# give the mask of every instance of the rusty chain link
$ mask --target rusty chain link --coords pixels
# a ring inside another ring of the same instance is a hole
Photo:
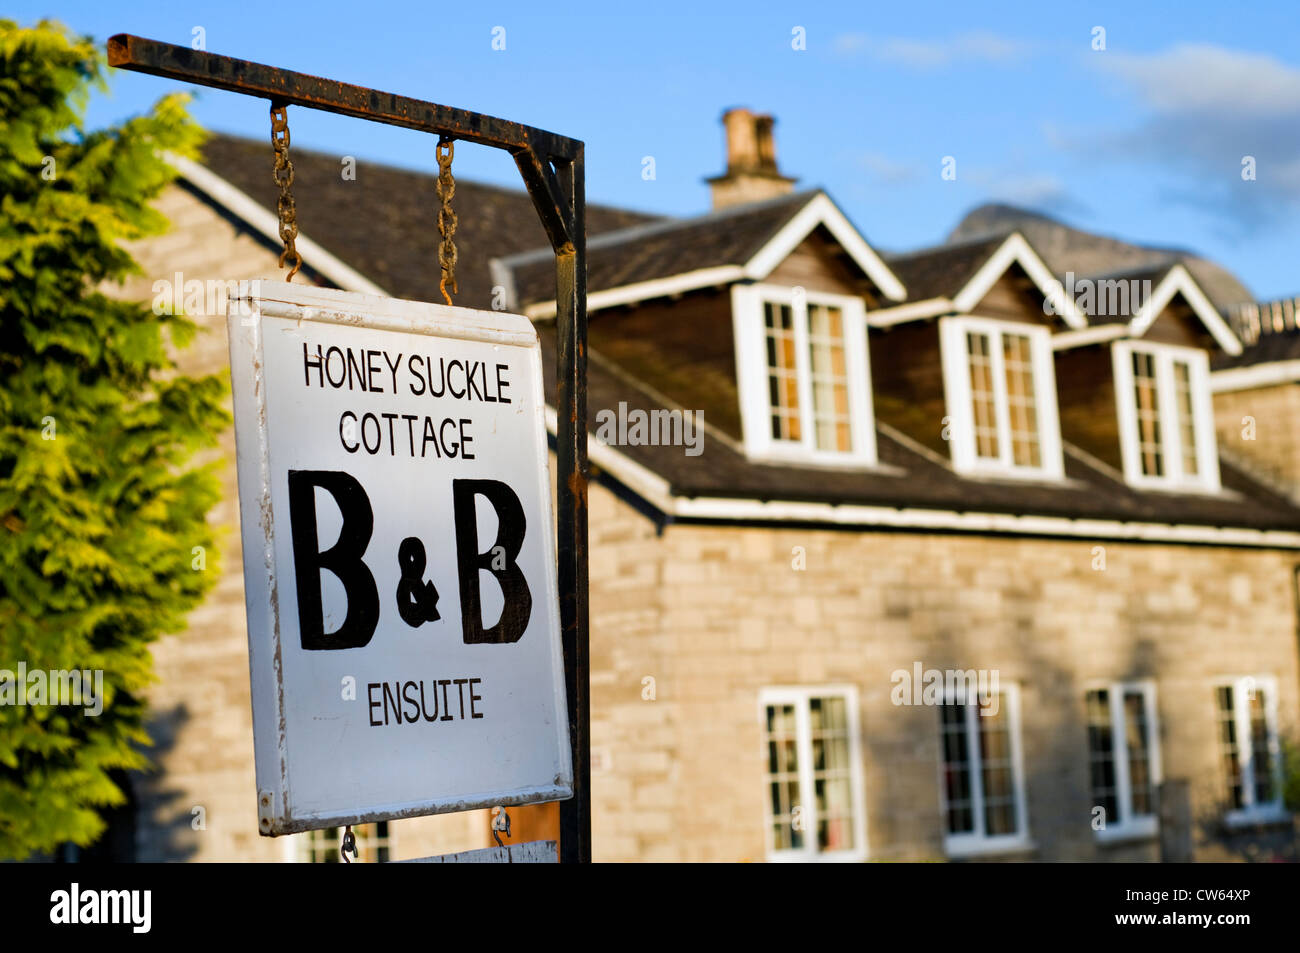
[[[273,102],[270,109],[272,131],[271,135],[275,156],[273,178],[280,191],[277,206],[279,222],[279,232],[284,248],[279,258],[279,266],[284,268],[291,259],[293,264],[285,281],[291,281],[301,267],[302,259],[295,247],[298,230],[295,204],[291,190],[294,179],[293,167],[289,157],[290,138],[286,107]]]
[[[355,835],[351,825],[347,825],[341,842],[340,853],[344,862],[349,864],[353,862],[347,857],[350,851],[355,858],[359,856]]]
[[[436,187],[441,203],[438,219],[439,231],[442,237],[438,255],[441,271],[440,290],[448,306],[453,304],[448,288],[454,293],[458,293],[455,271],[457,260],[457,250],[453,240],[458,221],[457,216],[450,203],[455,193],[455,182],[450,168],[454,154],[454,141],[446,138],[439,140],[436,151],[439,171]]]

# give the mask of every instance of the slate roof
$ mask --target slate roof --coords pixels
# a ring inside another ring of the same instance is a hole
[[[1278,362],[1300,360],[1300,297],[1292,299],[1259,303],[1248,309],[1238,309],[1227,317],[1244,345],[1242,354],[1235,356],[1224,354],[1213,354],[1211,361],[1214,371]]]
[[[1253,344],[1244,347],[1241,355],[1215,354],[1211,360],[1212,370],[1223,370],[1279,362],[1300,360],[1300,331],[1293,329],[1285,332],[1276,332],[1263,335]]]
[[[328,154],[297,148],[291,150],[295,178],[293,189],[300,232],[396,297],[427,301],[440,300],[439,283],[436,176],[436,164],[430,144],[428,173],[396,168],[362,160],[357,161],[355,181],[342,179],[341,154]],[[492,307],[491,258],[550,246],[530,199],[525,192],[458,179],[453,205],[458,215],[457,243],[459,292],[454,299],[458,305],[487,309]],[[217,134],[205,144],[202,160],[213,172],[272,211],[279,193],[272,179],[272,156],[269,143]],[[590,235],[657,220],[658,216],[588,204],[587,223]],[[364,143],[355,143],[352,149],[364,153]]]
[[[819,192],[812,190],[712,212],[698,217],[654,222],[602,235],[588,240],[588,292],[596,292],[699,270],[730,265],[744,265]],[[512,272],[517,306],[521,307],[555,297],[554,268],[547,249],[535,249],[522,255],[504,256],[500,263]]]
[[[667,480],[676,495],[850,504],[1056,517],[1300,531],[1300,509],[1226,461],[1221,461],[1221,480],[1226,493],[1217,496],[1137,491],[1128,486],[1119,475],[1087,463],[1084,455],[1065,454],[1066,485],[1011,480],[971,480],[877,428],[879,468],[872,470],[752,463],[728,441],[705,435],[702,454],[691,457],[675,446],[620,446],[618,451]],[[627,410],[674,409],[648,387],[623,374],[611,373],[600,361],[592,360],[588,368],[589,429],[595,432],[597,410],[627,404]],[[539,328],[544,350],[544,367],[554,359],[554,326],[542,323]],[[545,375],[547,400],[553,405],[556,397],[552,375]]]
[[[841,469],[749,462],[733,437],[738,427],[727,425],[720,436],[706,437],[704,454],[688,458],[681,447],[625,446],[619,451],[664,478],[676,494],[867,505],[1246,528],[1300,530],[1300,509],[1224,460],[1221,469],[1225,493],[1218,496],[1134,491],[1115,473],[1067,451],[1065,485],[968,479],[931,455],[877,427],[879,469]],[[435,175],[359,162],[356,182],[341,179],[339,156],[294,149],[295,189],[301,231],[394,296],[437,301]],[[816,193],[807,192],[682,221],[660,219],[643,213],[588,206],[592,291],[721,264],[742,264]],[[540,298],[550,262],[534,251],[546,241],[527,194],[461,180],[457,187],[461,291],[456,304],[490,308],[493,280],[488,261],[513,256],[518,281]],[[655,374],[678,341],[712,340],[720,347],[731,338],[730,316],[723,311],[683,335],[664,335],[663,348],[649,340],[639,368],[654,379],[640,379],[590,349],[588,405],[594,432],[596,412],[625,400],[631,409],[669,408],[682,399],[680,378]],[[885,259],[908,288],[911,300],[956,293],[1009,233]],[[206,165],[271,211],[276,199],[267,144],[217,135],[206,145]],[[734,378],[719,364],[700,393],[706,421],[738,421]],[[592,315],[592,341],[619,332],[602,311]],[[553,326],[538,323],[548,367],[554,355]],[[546,374],[547,399],[555,401],[553,375]],[[1260,341],[1259,348],[1277,348],[1281,335]],[[1300,335],[1292,334],[1284,342],[1300,351]]]
[[[955,296],[971,279],[988,259],[1014,232],[1007,232],[921,249],[913,252],[882,256],[886,264],[906,287],[908,302]]]
[[[1148,300],[1148,291],[1153,292],[1160,283],[1179,262],[1167,261],[1153,266],[1147,266],[1101,274],[1076,277],[1075,300],[1080,299],[1079,280],[1093,282],[1093,313],[1084,312],[1090,326],[1128,323]],[[1097,298],[1101,293],[1098,288],[1098,284],[1105,281],[1138,282],[1138,293],[1118,296],[1106,296],[1108,305],[1115,304],[1122,306],[1103,313],[1096,313]],[[1144,286],[1142,282],[1149,282],[1149,286]]]

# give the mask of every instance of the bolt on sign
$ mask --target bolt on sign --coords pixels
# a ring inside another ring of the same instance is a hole
[[[539,339],[523,316],[263,281],[234,301],[228,313],[249,637],[260,833],[269,835],[383,819],[561,799],[572,795]]]

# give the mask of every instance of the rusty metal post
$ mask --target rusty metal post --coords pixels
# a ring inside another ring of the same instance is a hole
[[[585,863],[591,860],[591,825],[589,715],[588,550],[587,484],[589,475],[587,449],[587,343],[584,172],[582,151],[557,169],[561,191],[566,193],[571,245],[557,255],[557,469],[562,478],[558,482],[558,540],[560,611],[569,725],[574,759],[574,797],[560,804],[560,862]]]
[[[512,155],[557,257],[557,365],[558,575],[563,652],[574,777],[574,797],[561,803],[560,862],[589,862],[591,858],[588,590],[586,275],[584,146],[583,142],[507,120],[127,34],[114,35],[107,42],[109,65],[266,99],[275,103],[313,108],[503,149]]]

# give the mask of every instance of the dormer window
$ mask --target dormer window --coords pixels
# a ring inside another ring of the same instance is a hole
[[[948,418],[946,430],[951,442],[954,468],[962,473],[1055,479],[1063,477],[1063,471],[1049,328],[1042,326],[963,316],[939,320]]]
[[[766,285],[734,286],[733,292],[737,353],[746,447],[750,457],[787,461],[801,459],[810,462],[874,464],[876,454],[871,404],[864,306],[859,298]]]
[[[1220,485],[1208,380],[1208,358],[1203,350],[1137,341],[1124,341],[1113,344],[1114,374],[1125,480],[1138,487],[1217,491]]]

